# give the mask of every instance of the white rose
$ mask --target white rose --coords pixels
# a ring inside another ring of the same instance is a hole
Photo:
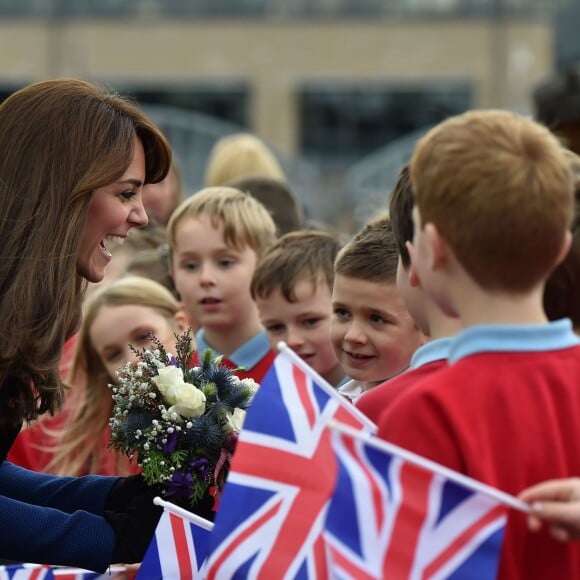
[[[165,400],[171,405],[177,403],[177,391],[184,383],[183,370],[175,366],[167,366],[165,367],[159,368],[157,377],[153,377],[153,381],[159,389]]]
[[[206,398],[203,392],[190,383],[183,383],[176,388],[176,397],[173,406],[167,411],[172,412],[176,412],[183,417],[189,417],[202,415],[205,411]]]
[[[246,414],[245,410],[236,407],[233,413],[228,413],[226,419],[226,424],[224,428],[225,431],[228,432],[234,431],[239,432],[241,431],[245,418]]]

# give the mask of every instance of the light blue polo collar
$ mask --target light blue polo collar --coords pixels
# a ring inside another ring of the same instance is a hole
[[[249,340],[233,353],[226,358],[237,366],[246,369],[251,369],[261,361],[271,348],[265,330],[261,332]],[[216,351],[209,345],[205,339],[204,329],[200,329],[196,334],[197,347],[199,353],[203,353],[208,347],[216,356],[221,354]]]
[[[411,358],[410,369],[416,369],[437,360],[447,360],[454,338],[449,337],[448,337],[431,340],[417,349]]]
[[[571,321],[567,319],[561,319],[547,324],[527,325],[483,325],[471,327],[460,332],[453,341],[448,358],[450,364],[471,355],[484,352],[534,352],[558,350],[580,345],[580,339],[574,334]]]

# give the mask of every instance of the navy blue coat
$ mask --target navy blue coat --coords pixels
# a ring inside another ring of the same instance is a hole
[[[106,499],[112,486],[119,478],[102,476],[62,477],[32,472],[5,461],[6,455],[20,427],[15,426],[8,428],[0,429],[0,559],[15,561],[79,567],[103,573],[110,564],[115,543],[114,530],[102,516]],[[8,402],[6,398],[7,389],[0,388],[0,417],[5,413]]]

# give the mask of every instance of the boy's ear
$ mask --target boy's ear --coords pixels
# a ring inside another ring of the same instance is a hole
[[[560,252],[554,265],[554,267],[558,266],[566,257],[570,251],[571,246],[572,242],[572,234],[570,231],[566,231],[565,238],[563,242],[561,247]]]
[[[405,243],[410,259],[410,263],[407,274],[409,281],[409,285],[412,287],[420,287],[420,281],[415,268],[415,248],[412,242],[408,241]]]
[[[429,253],[429,265],[431,270],[436,271],[447,265],[450,250],[446,241],[439,231],[436,225],[430,222],[424,225],[424,231]]]

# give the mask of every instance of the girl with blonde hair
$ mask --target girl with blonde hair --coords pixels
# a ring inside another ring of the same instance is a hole
[[[170,291],[157,282],[146,278],[131,276],[119,280],[94,292],[87,301],[71,373],[71,379],[83,377],[83,388],[75,388],[65,406],[68,418],[54,451],[54,455],[45,470],[60,475],[82,475],[87,474],[114,475],[129,475],[138,471],[135,461],[130,463],[128,457],[107,448],[110,436],[109,421],[113,404],[109,384],[117,382],[116,370],[121,369],[127,361],[136,361],[131,345],[138,350],[151,345],[151,335],[155,335],[170,351],[175,342],[175,334],[184,329],[185,323],[179,304]]]

